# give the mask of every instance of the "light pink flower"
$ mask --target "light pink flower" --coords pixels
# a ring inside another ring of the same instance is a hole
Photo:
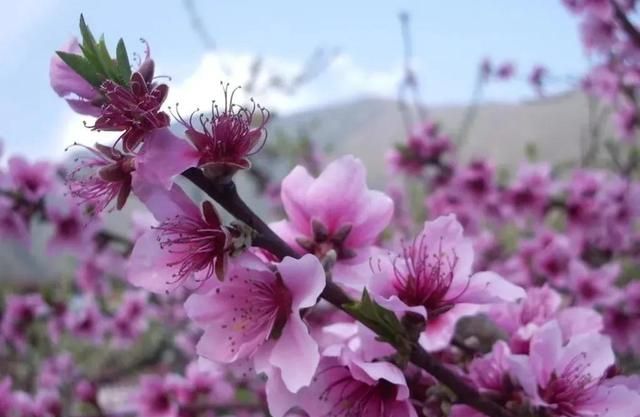
[[[393,212],[393,201],[382,192],[370,190],[366,184],[366,170],[362,162],[352,156],[345,156],[333,162],[315,180],[303,166],[297,166],[282,182],[281,197],[288,219],[272,224],[271,227],[288,243],[301,252],[311,252],[322,259],[331,249],[336,252],[338,261],[333,270],[333,277],[337,282],[361,289],[364,283],[361,274],[354,273],[350,268],[354,266],[366,264],[378,236],[389,223]]]
[[[510,381],[508,358],[512,355],[508,345],[502,341],[497,341],[492,348],[491,352],[481,357],[475,359],[468,365],[469,375],[475,386],[479,388],[482,392],[490,393],[490,395],[507,397],[512,389],[512,385]]]
[[[347,354],[341,357],[323,357],[313,381],[310,386],[302,389],[298,394],[294,395],[278,384],[278,378],[271,376],[267,385],[267,397],[270,413],[275,417],[285,416],[288,411],[295,406],[302,408],[311,417],[325,417],[329,416],[344,417],[358,416],[377,417],[417,417],[417,413],[410,401],[409,392],[405,378],[401,370],[389,362],[365,362],[355,356]]]
[[[202,205],[202,213],[198,207],[184,192],[181,188],[175,185],[168,191],[162,187],[147,184],[136,188],[138,197],[143,201],[159,223],[137,239],[128,264],[127,277],[131,283],[153,292],[164,293],[184,283],[201,283],[215,275],[222,279],[224,273],[228,246],[227,232],[223,228],[219,217],[213,205],[206,200]]]
[[[139,382],[140,388],[136,398],[137,402],[137,411],[140,417],[178,417],[179,413],[179,406],[175,398],[175,392],[163,377],[155,375],[148,375],[141,378]]]
[[[424,347],[431,350],[443,349],[449,342],[458,319],[466,315],[475,314],[478,310],[479,305],[510,301],[514,301],[525,296],[523,289],[490,272],[480,272],[472,275],[474,255],[471,241],[464,237],[462,227],[457,221],[455,215],[448,215],[426,223],[422,232],[409,244],[404,247],[402,256],[391,256],[390,261],[380,260],[377,264],[377,270],[372,279],[369,287],[376,300],[383,306],[399,313],[410,311],[423,315],[427,321],[427,328],[420,340]],[[376,269],[375,260],[372,267]]]
[[[54,54],[51,60],[49,73],[51,86],[58,96],[64,98],[72,109],[77,113],[96,117],[100,115],[102,97],[99,91],[67,65],[57,54]],[[69,40],[60,50],[64,52],[80,55],[81,51],[78,41],[75,37]]]
[[[34,202],[45,196],[45,194],[52,190],[54,183],[54,177],[55,173],[54,166],[47,162],[43,161],[31,163],[21,157],[16,156],[8,159],[8,174],[12,187],[29,201]]]
[[[576,304],[593,307],[599,305],[609,305],[617,300],[621,298],[621,291],[614,285],[620,273],[620,266],[617,264],[607,264],[596,269],[592,269],[582,262],[578,261],[571,262],[569,273],[569,287],[571,288]]]
[[[49,253],[54,254],[65,250],[81,256],[85,255],[93,250],[93,240],[100,225],[98,221],[87,216],[80,206],[72,204],[65,208],[58,205],[51,205],[47,206],[47,215],[49,220],[54,227],[54,232],[48,243],[48,247]]]
[[[539,329],[532,338],[529,355],[513,355],[510,360],[512,373],[532,404],[545,410],[555,416],[590,416],[597,415],[601,417],[635,417],[640,407],[640,396],[623,385],[608,386],[602,383],[607,371],[614,363],[615,359],[610,340],[605,336],[592,332],[572,337],[568,343],[564,344],[560,325],[555,321],[551,321]]]
[[[14,345],[19,349],[23,349],[26,345],[26,334],[29,328],[36,320],[44,315],[48,310],[47,306],[40,294],[35,294],[19,295],[9,294],[6,298],[6,302],[5,307],[0,325],[1,335],[4,340]]]
[[[301,310],[314,306],[325,285],[324,270],[315,255],[306,255],[299,259],[286,257],[273,269],[253,254],[246,252],[233,260],[224,282],[210,280],[205,290],[191,295],[185,305],[188,316],[206,331],[198,344],[198,354],[217,362],[230,363],[245,358],[251,358],[257,355],[264,357],[263,361],[280,370],[286,387],[293,392],[310,383],[320,358],[317,346],[300,314]],[[296,366],[291,366],[291,358],[296,358]]]

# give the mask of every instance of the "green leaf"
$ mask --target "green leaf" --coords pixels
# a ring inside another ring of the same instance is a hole
[[[101,65],[107,78],[118,81],[118,69],[116,64],[111,57],[108,51],[105,40],[102,35],[100,39],[97,46],[98,57]]]
[[[79,75],[92,85],[98,89],[101,84],[103,79],[98,73],[94,67],[85,57],[78,55],[61,51],[57,51],[58,56],[72,69]]]
[[[117,43],[116,51],[117,65],[121,77],[125,84],[128,84],[129,80],[131,76],[131,68],[125,44],[122,38]]]
[[[80,17],[80,21],[79,25],[82,38],[82,50],[86,58],[91,62],[95,64],[97,59],[97,48],[95,39],[84,19],[83,15],[81,13]]]
[[[412,346],[409,338],[403,325],[394,312],[386,309],[375,302],[369,295],[365,288],[361,300],[344,306],[344,307],[350,314],[377,334],[380,340],[387,342],[396,348],[400,356],[406,356],[410,355]]]

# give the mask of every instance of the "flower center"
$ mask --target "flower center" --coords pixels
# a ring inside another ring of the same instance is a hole
[[[551,380],[545,388],[539,388],[541,397],[549,404],[553,404],[556,408],[558,414],[574,417],[580,415],[577,409],[581,403],[592,398],[594,391],[597,387],[597,381],[590,374],[585,372],[586,365],[584,362],[585,354],[583,353],[573,358],[559,375],[555,373],[551,375]]]
[[[454,251],[447,253],[443,252],[441,245],[436,252],[431,252],[424,237],[418,242],[414,241],[411,245],[404,246],[403,255],[392,260],[395,277],[393,285],[398,297],[409,306],[424,306],[428,311],[430,318],[447,311],[453,306],[455,299],[459,297],[466,291],[466,286],[462,291],[451,298],[448,294],[453,282],[454,272],[458,259]]]
[[[380,417],[386,417],[389,410],[389,403],[395,401],[397,394],[397,387],[390,382],[383,379],[379,380],[375,385],[369,385],[353,378],[348,368],[340,365],[326,368],[318,373],[323,378],[330,378],[330,382],[325,386],[319,397],[320,401],[330,403],[331,409],[322,417],[359,417],[363,416]]]
[[[174,218],[166,220],[156,227],[159,232],[158,240],[161,248],[166,250],[176,257],[166,265],[170,267],[176,267],[177,271],[173,274],[174,282],[178,282],[200,271],[204,271],[203,281],[221,271],[226,248],[226,235],[219,223],[200,218],[196,218],[177,214]]]

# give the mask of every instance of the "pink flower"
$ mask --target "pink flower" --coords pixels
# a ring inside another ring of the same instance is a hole
[[[174,393],[163,377],[154,375],[143,376],[140,380],[140,389],[137,395],[137,411],[140,417],[178,417],[179,413],[179,407],[177,402],[174,397]]]
[[[41,162],[30,163],[21,157],[13,157],[8,160],[8,175],[12,186],[25,198],[31,202],[35,202],[45,196],[45,194],[52,190],[54,183],[54,167],[48,162],[41,161]]]
[[[509,62],[505,62],[497,68],[496,73],[496,77],[500,80],[501,80],[505,81],[510,79],[514,76],[515,72],[515,67],[513,63]]]
[[[450,413],[449,411],[448,417],[487,417],[486,415],[468,406],[459,404],[454,404],[451,408]]]
[[[362,162],[352,156],[345,156],[333,162],[315,179],[301,166],[297,166],[282,182],[281,197],[288,219],[272,224],[272,228],[288,243],[302,252],[313,253],[321,259],[331,250],[335,251],[338,261],[333,270],[333,279],[340,283],[362,288],[362,281],[354,282],[354,273],[350,268],[359,265],[366,265],[377,237],[389,223],[393,213],[393,201],[382,192],[369,190],[366,184],[366,171]]]
[[[605,20],[595,15],[590,14],[585,16],[580,28],[581,29],[582,41],[588,50],[598,50],[607,51],[616,41],[615,25],[609,20]]]
[[[47,207],[47,215],[49,220],[54,227],[54,233],[48,243],[48,249],[52,254],[63,250],[68,250],[80,255],[87,252],[92,251],[93,247],[92,243],[100,224],[94,219],[89,218],[78,205],[71,205],[66,208],[57,206]]]
[[[237,170],[250,168],[251,164],[248,157],[260,150],[266,139],[266,131],[265,126],[269,119],[269,112],[252,101],[252,108],[248,109],[233,103],[234,90],[229,94],[228,85],[224,87],[224,108],[220,109],[214,101],[211,118],[201,115],[198,119],[200,126],[194,126],[193,115],[186,121],[178,115],[178,119],[186,128],[186,135],[196,148],[199,156],[198,165],[204,169],[205,174],[213,178],[232,176]],[[253,127],[256,109],[260,112],[260,120],[258,125]]]
[[[543,66],[537,65],[531,71],[529,78],[529,82],[534,89],[538,94],[542,94],[543,91],[544,81],[548,74],[548,70]]]
[[[9,294],[6,298],[5,308],[0,325],[2,338],[6,341],[11,343],[19,349],[23,349],[26,345],[26,334],[30,326],[47,312],[47,306],[42,298],[39,294],[17,295]]]
[[[455,215],[448,215],[426,223],[422,232],[409,244],[405,246],[401,256],[392,256],[389,262],[378,261],[378,269],[374,275],[370,284],[371,292],[379,303],[385,307],[399,313],[411,311],[421,314],[427,319],[427,328],[420,342],[428,349],[437,350],[444,348],[449,342],[458,319],[463,316],[476,313],[479,305],[507,301],[514,301],[525,296],[523,289],[508,282],[496,274],[489,272],[482,272],[471,275],[474,255],[471,241],[464,237],[462,227],[457,221]]]
[[[533,287],[528,289],[526,298],[521,300],[517,303],[510,303],[498,304],[491,307],[489,314],[493,321],[509,335],[510,349],[516,353],[525,353],[529,351],[531,337],[539,327],[552,320],[557,320],[561,328],[565,340],[579,334],[602,331],[603,327],[603,318],[594,310],[583,307],[572,307],[562,308],[562,296],[546,285],[542,287]]]
[[[102,97],[99,91],[67,65],[57,54],[54,54],[51,60],[49,73],[51,86],[58,96],[65,98],[70,107],[77,113],[96,117],[100,115],[101,109]],[[78,55],[81,53],[80,45],[75,37],[69,40],[61,49],[62,52],[72,53]]]
[[[24,216],[14,208],[10,200],[0,196],[0,234],[5,239],[10,239],[26,247],[30,245],[31,238],[30,233],[29,226]]]
[[[102,340],[105,329],[105,323],[99,307],[96,300],[91,297],[88,297],[83,300],[83,304],[77,308],[67,312],[66,323],[68,330],[76,337],[97,343]]]
[[[168,95],[168,86],[164,84],[155,85],[149,83],[140,72],[133,72],[128,86],[122,86],[111,80],[105,80],[100,89],[106,98],[107,103],[103,108],[100,116],[91,127],[93,130],[114,131],[123,131],[118,140],[122,142],[123,149],[127,152],[133,152],[144,139],[144,135],[154,129],[168,126],[170,122],[169,116],[159,109]]]
[[[191,295],[185,305],[187,315],[206,331],[198,344],[198,354],[216,362],[229,363],[245,358],[259,356],[271,366],[278,368],[288,389],[294,393],[310,383],[319,361],[318,345],[310,335],[306,325],[300,315],[300,310],[314,306],[325,285],[324,271],[318,259],[312,255],[306,255],[299,259],[286,257],[272,269],[255,255],[245,252],[233,260],[224,281],[211,281],[205,290]],[[296,366],[291,366],[291,358],[296,358]]]
[[[417,417],[417,413],[410,401],[409,392],[405,378],[401,370],[389,362],[366,362],[350,355],[341,358],[324,357],[310,386],[303,389],[295,396],[287,392],[286,388],[267,384],[267,396],[270,413],[275,417],[283,417],[294,405],[302,408],[311,417],[326,417],[330,416],[341,417],[361,416],[374,417]],[[271,377],[270,380],[278,381]]]
[[[76,383],[74,389],[74,393],[77,398],[84,402],[92,404],[97,404],[97,389],[96,384],[86,379],[82,379]]]
[[[591,269],[581,261],[575,261],[571,263],[569,273],[569,285],[575,297],[575,304],[590,306],[603,305],[609,305],[622,297],[620,291],[614,284],[620,273],[620,268],[618,264],[612,264],[604,265],[597,269]]]
[[[474,359],[469,365],[469,376],[475,385],[483,392],[489,393],[495,396],[501,396],[508,399],[509,394],[513,387],[510,380],[509,369],[509,362],[508,360],[511,355],[511,351],[506,343],[502,341],[498,341],[494,344],[491,352],[481,357]]]
[[[188,168],[196,165],[198,161],[198,152],[187,141],[174,135],[169,128],[161,128],[152,130],[144,136],[144,142],[135,160],[136,164],[136,170],[133,175],[137,177],[135,183],[139,181],[144,181],[160,185],[167,189],[170,189],[175,178]]]
[[[552,185],[551,172],[551,167],[547,164],[541,164],[537,165],[526,165],[521,167],[518,171],[517,177],[507,190],[506,194],[507,200],[518,214],[523,213],[531,214],[537,218],[541,218],[544,214],[544,212],[547,207]]]
[[[96,212],[103,211],[115,198],[117,210],[121,210],[125,204],[130,194],[132,187],[132,173],[135,169],[135,160],[133,155],[126,154],[112,147],[96,144],[94,148],[85,147],[90,153],[89,157],[84,156],[75,158],[77,166],[65,177],[71,195],[85,204],[91,204]]]
[[[588,333],[572,337],[568,343],[564,344],[559,324],[552,320],[537,331],[531,341],[530,355],[515,355],[510,358],[512,373],[533,405],[542,409],[554,416],[577,416],[584,417],[596,415],[603,417],[636,417],[640,406],[640,396],[623,385],[607,386],[602,381],[615,359],[610,340],[606,336],[596,333]]]
[[[223,277],[228,250],[228,236],[213,205],[206,200],[202,205],[202,213],[190,198],[176,184],[168,191],[163,188],[147,184],[137,188],[137,195],[154,215],[159,224],[138,238],[133,249],[128,266],[127,277],[131,283],[153,292],[163,293],[185,282],[202,282],[215,275],[219,278]]]

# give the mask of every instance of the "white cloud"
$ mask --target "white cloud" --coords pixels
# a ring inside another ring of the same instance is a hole
[[[394,96],[402,73],[399,65],[393,66],[383,71],[371,71],[359,66],[349,55],[340,55],[335,58],[327,69],[317,78],[304,85],[293,94],[287,94],[277,89],[257,89],[254,99],[267,107],[285,114],[325,105],[364,95]],[[191,75],[181,82],[173,82],[168,103],[179,103],[182,111],[198,108],[205,109],[209,107],[212,99],[221,99],[222,94],[220,81],[228,82],[232,86],[245,85],[249,79],[254,56],[247,53],[218,52],[205,54]],[[303,62],[275,57],[264,57],[262,61],[262,70],[256,84],[260,86],[267,85],[270,77],[277,75],[286,79],[296,76],[303,67]],[[246,100],[243,90],[238,90],[239,102]]]

